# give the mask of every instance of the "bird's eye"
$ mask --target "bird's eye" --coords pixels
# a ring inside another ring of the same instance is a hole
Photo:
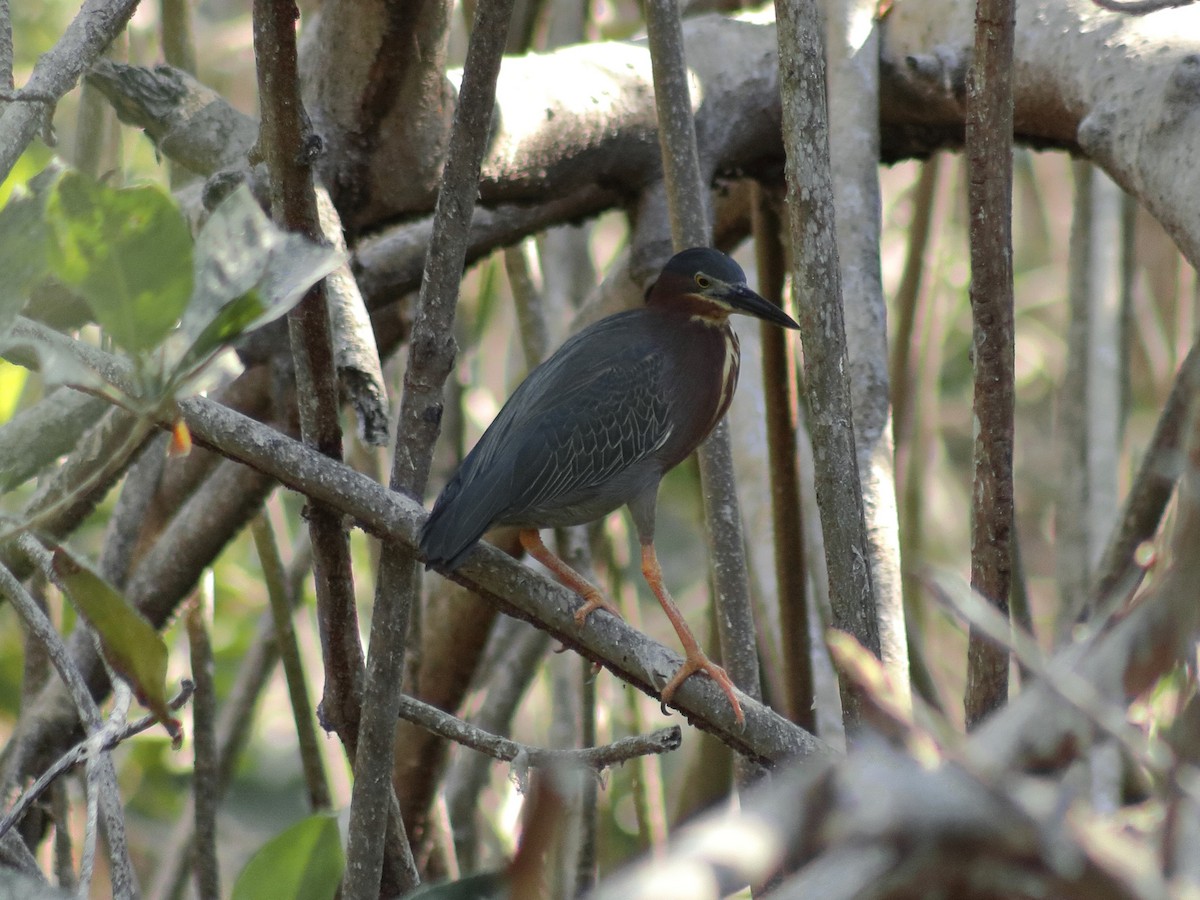
[[[697,273],[695,276],[695,280],[698,286],[703,289],[706,289],[711,286],[712,280],[707,276],[701,273]]]

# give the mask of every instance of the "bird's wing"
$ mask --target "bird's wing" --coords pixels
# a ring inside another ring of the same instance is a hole
[[[659,449],[670,435],[669,408],[659,390],[665,363],[635,316],[616,316],[602,322],[568,342],[520,385],[463,465],[465,479],[480,483],[477,490],[505,501],[503,509],[510,513],[545,506],[606,482]],[[607,351],[602,359],[595,358],[597,346]]]

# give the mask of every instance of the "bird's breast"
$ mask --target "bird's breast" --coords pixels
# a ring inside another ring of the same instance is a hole
[[[740,345],[736,334],[728,324],[689,323],[690,327],[676,337],[675,363],[667,374],[670,384],[668,390],[673,396],[673,433],[669,455],[681,459],[691,453],[710,433],[727,410],[735,392],[740,366]]]

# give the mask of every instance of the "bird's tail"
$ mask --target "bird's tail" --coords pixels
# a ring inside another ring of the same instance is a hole
[[[462,496],[460,483],[456,480],[448,484],[439,497],[421,531],[419,545],[427,567],[435,567],[451,572],[459,566],[475,543],[492,524],[491,512],[478,503],[473,503]]]

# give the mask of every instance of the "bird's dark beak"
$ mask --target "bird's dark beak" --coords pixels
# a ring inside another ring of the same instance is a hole
[[[798,329],[799,325],[785,312],[778,306],[764,298],[745,285],[735,284],[728,286],[722,298],[735,310],[786,328]]]

